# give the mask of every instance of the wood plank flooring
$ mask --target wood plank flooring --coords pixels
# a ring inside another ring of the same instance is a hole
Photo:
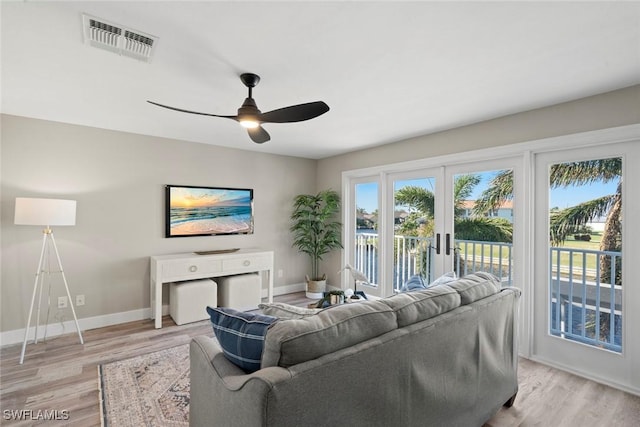
[[[101,364],[139,355],[189,342],[193,336],[213,333],[207,320],[177,327],[169,316],[164,316],[162,329],[155,330],[150,319],[82,332],[86,344],[79,345],[76,333],[48,339],[46,343],[28,344],[24,365],[18,365],[21,344],[0,348],[0,425],[27,426],[35,425],[100,426],[100,411],[97,366]],[[633,427],[640,426],[640,397],[623,392],[522,358],[519,363],[519,392],[513,408],[502,408],[484,427],[541,426],[590,427],[594,426]],[[7,410],[33,410],[34,415],[40,410],[68,411],[69,419],[60,421],[22,421],[6,420]],[[303,292],[275,297],[276,301],[303,306],[309,302]]]

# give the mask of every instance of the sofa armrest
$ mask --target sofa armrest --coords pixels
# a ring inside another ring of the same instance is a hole
[[[224,355],[221,348],[215,339],[205,336],[199,336],[193,338],[190,344],[190,376],[191,380],[190,425],[195,426],[231,426],[244,425],[262,425],[266,408],[268,396],[272,389],[278,382],[285,381],[291,378],[291,373],[287,369],[276,367],[263,369],[248,375],[241,369],[229,361]]]

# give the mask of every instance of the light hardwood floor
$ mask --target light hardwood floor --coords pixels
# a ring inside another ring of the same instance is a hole
[[[0,393],[1,425],[39,425],[100,426],[100,413],[97,366],[101,364],[187,343],[193,336],[213,333],[208,320],[178,327],[167,315],[163,320],[163,328],[156,330],[151,320],[138,321],[84,332],[85,345],[79,345],[76,333],[49,339],[46,343],[28,344],[24,365],[18,365],[21,344],[0,348]],[[519,363],[519,392],[513,408],[502,408],[484,427],[519,426],[571,426],[581,427],[604,426],[640,426],[640,397],[617,390],[522,358]],[[7,410],[68,410],[69,420],[56,422],[11,421],[4,418]],[[276,301],[305,306],[308,302],[302,292],[276,297]]]

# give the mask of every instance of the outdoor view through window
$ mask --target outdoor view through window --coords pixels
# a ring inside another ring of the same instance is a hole
[[[549,334],[619,352],[622,348],[622,217],[622,158],[611,158],[553,164],[549,169],[549,189],[548,292]],[[452,189],[453,217],[452,265],[444,268],[461,276],[476,271],[487,271],[499,277],[504,286],[511,286],[513,278],[513,234],[514,210],[513,171],[508,169],[454,175]],[[438,214],[436,196],[436,178],[426,177],[394,180],[393,255],[393,290],[398,290],[412,276],[419,273],[428,284],[435,279],[434,265],[438,258],[436,238],[435,218]],[[379,182],[356,183],[356,206],[355,267],[365,273],[374,286],[379,280],[380,247],[378,223],[379,211]]]

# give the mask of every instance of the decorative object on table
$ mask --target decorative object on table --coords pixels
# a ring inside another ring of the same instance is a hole
[[[323,298],[316,304],[316,308],[325,308],[330,306],[344,303],[345,299],[344,292],[340,290],[333,290],[328,292],[325,292]]]
[[[334,190],[324,190],[315,195],[302,194],[295,197],[291,217],[293,224],[290,228],[294,238],[293,246],[310,257],[311,261],[311,276],[306,276],[307,286],[307,298],[322,298],[326,287],[326,274],[319,274],[319,263],[327,253],[335,249],[343,248],[340,240],[341,224],[336,218],[340,210],[340,195]]]
[[[366,275],[365,275],[360,271],[353,268],[350,264],[346,264],[344,268],[339,271],[338,270],[338,274],[342,273],[346,270],[348,270],[354,280],[354,290],[353,294],[348,298],[353,299],[359,299],[364,297],[366,299],[364,292],[357,290],[357,283],[359,282],[363,283],[370,284],[369,280]]]
[[[189,427],[190,387],[189,344],[183,344],[178,346],[99,365],[98,369],[100,393],[102,426],[139,426],[164,425]]]
[[[51,275],[55,273],[60,273],[62,278],[79,337],[80,344],[84,343],[66,278],[51,226],[75,226],[76,214],[76,200],[32,198],[16,198],[14,223],[18,225],[33,225],[44,226],[42,245],[39,262],[36,272],[27,324],[19,363],[23,364],[36,295],[38,293],[38,305],[36,318],[34,343],[38,343],[38,329],[40,322],[40,310],[44,285],[44,277],[48,277],[48,289],[47,296],[48,306],[45,326],[44,339],[46,339],[47,329],[50,311]],[[51,270],[51,247],[57,264],[57,270]]]
[[[170,185],[165,186],[165,238],[176,237],[245,234],[254,234],[253,189],[249,189],[218,187],[205,187]]]

